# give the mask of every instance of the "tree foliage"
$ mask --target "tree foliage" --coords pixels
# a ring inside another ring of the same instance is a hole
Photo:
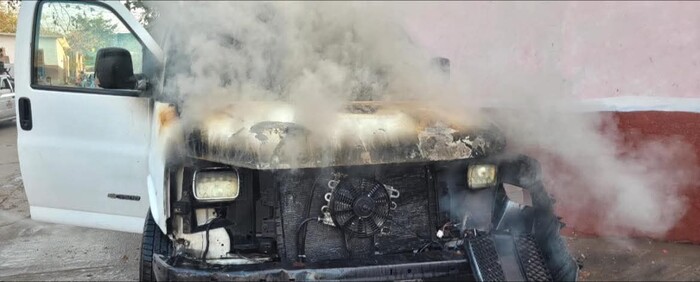
[[[22,0],[0,0],[0,32],[7,33],[16,33],[17,15]],[[154,9],[142,0],[125,0],[124,4],[138,20],[142,24],[147,27],[157,18],[157,14]]]
[[[71,43],[71,49],[80,53],[92,55],[97,51],[93,49],[97,46],[108,46],[111,37],[116,26],[116,25],[101,17],[90,17],[83,15],[76,15],[72,20],[72,26],[65,35],[66,40]]]
[[[73,4],[65,2],[56,2],[52,3],[47,3],[43,10],[40,25],[41,29],[39,33],[43,36],[55,36],[64,38],[68,45],[71,51],[76,52],[83,55],[88,62],[93,61],[98,48],[110,46],[115,34],[118,24],[103,14],[107,10],[95,9],[93,6],[80,4]]]
[[[13,1],[8,1],[0,4],[0,32],[5,33],[16,33],[17,15],[17,10],[18,4]]]
[[[12,10],[16,12],[19,8],[20,0],[4,0],[6,7],[7,7]]]
[[[141,24],[148,28],[150,23],[151,23],[156,19],[158,15],[156,10],[152,7],[142,0],[127,0],[124,4],[132,13],[139,21]]]

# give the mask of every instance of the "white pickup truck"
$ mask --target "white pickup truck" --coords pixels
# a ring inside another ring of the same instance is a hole
[[[15,119],[15,82],[11,71],[13,66],[4,64],[4,62],[0,62],[0,122],[3,122]]]
[[[0,75],[0,122],[8,121],[15,118],[15,95],[14,93],[15,83],[13,78],[7,74],[3,75]],[[2,68],[0,66],[0,72],[2,72]]]
[[[552,202],[541,184],[537,162],[523,155],[505,155],[503,135],[487,124],[477,127],[445,125],[436,111],[405,103],[355,102],[338,114],[336,127],[346,134],[315,141],[306,128],[293,122],[294,110],[283,103],[221,101],[235,107],[260,109],[244,115],[237,111],[215,112],[195,123],[180,122],[180,105],[162,100],[168,59],[157,43],[119,1],[23,1],[19,17],[15,66],[19,161],[33,220],[143,233],[140,280],[312,280],[319,279],[390,280],[473,277],[478,280],[576,280],[578,270],[559,235],[560,223],[553,213]],[[520,187],[532,197],[531,203],[517,203],[506,196],[504,183]],[[115,24],[112,30],[91,29],[90,18]],[[77,37],[100,39],[70,41],[77,35],[64,32],[84,32]]]

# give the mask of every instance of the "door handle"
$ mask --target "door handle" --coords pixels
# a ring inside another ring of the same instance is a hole
[[[33,126],[32,121],[31,103],[28,97],[20,97],[18,103],[18,109],[20,127],[24,130],[27,131],[31,130]]]

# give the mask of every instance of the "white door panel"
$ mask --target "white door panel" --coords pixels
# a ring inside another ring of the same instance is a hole
[[[149,134],[150,101],[146,98],[71,93],[35,90],[32,96],[33,129],[20,135],[19,149],[21,157],[21,167],[27,191],[30,206],[72,210],[128,216],[142,218],[148,209],[148,198],[145,181],[148,170],[147,159]],[[115,197],[118,195],[135,197]],[[132,200],[138,196],[140,200]]]
[[[42,2],[24,1],[20,13],[17,37],[17,46],[31,46],[32,48],[17,48],[16,64],[18,105],[23,101],[23,106],[18,108],[18,126],[18,151],[23,179],[33,219],[52,222],[133,232],[140,232],[149,204],[147,185],[149,144],[151,132],[152,99],[145,97],[125,96],[126,91],[92,88],[92,74],[97,49],[115,47],[126,49],[131,53],[135,72],[140,73],[146,55],[161,56],[159,48],[151,49],[153,41],[140,26],[125,26],[123,20],[129,23],[136,22],[119,1],[103,4],[96,2]],[[80,46],[81,41],[71,42],[71,36],[63,36],[58,29],[51,34],[40,34],[37,41],[32,41],[33,28],[46,22],[47,30],[62,23],[54,23],[54,15],[45,13],[59,13],[57,20],[71,18],[61,12],[92,16],[97,22],[106,19],[109,24],[122,25],[96,31],[103,38],[92,46]],[[31,127],[21,121],[31,112]],[[41,12],[35,13],[42,4]],[[35,14],[44,18],[37,20]],[[32,51],[37,55],[32,59]]]

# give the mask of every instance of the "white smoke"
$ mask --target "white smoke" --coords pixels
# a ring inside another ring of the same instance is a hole
[[[502,107],[490,116],[506,133],[510,151],[534,152],[549,173],[547,187],[558,199],[559,205],[568,205],[584,218],[591,208],[608,207],[602,227],[622,227],[649,234],[661,234],[671,228],[682,216],[685,208],[680,189],[689,185],[694,160],[677,158],[685,145],[682,140],[666,143],[654,140],[640,145],[636,151],[627,151],[616,146],[620,137],[608,117],[580,111],[581,106],[571,93],[571,78],[559,69],[557,57],[564,42],[561,23],[566,12],[564,6],[539,3],[480,3],[473,6],[484,10],[472,11],[464,26],[444,26],[434,32],[472,38],[468,42],[480,42],[471,46],[456,46],[451,54],[432,54],[411,40],[406,15],[420,15],[424,10],[443,5],[446,15],[468,7],[451,3],[433,4],[279,2],[268,3],[230,2],[184,2],[176,4],[155,2],[160,13],[155,32],[170,32],[173,39],[164,46],[169,55],[167,91],[181,103],[183,120],[196,120],[221,107],[243,100],[285,101],[296,107],[296,122],[322,135],[333,116],[350,100],[388,101],[412,99],[431,104],[465,120],[476,118],[474,108],[485,105]],[[450,81],[446,82],[431,64],[431,57],[451,56],[453,68]],[[522,52],[531,52],[534,62],[522,62]],[[529,42],[527,50],[513,48],[524,41]]]
[[[582,49],[595,42],[609,42],[615,39],[622,27],[608,26],[599,28],[581,29],[581,34],[571,34],[576,27],[568,22],[578,10],[575,3],[477,3],[471,4],[447,3],[448,8],[431,5],[416,5],[406,10],[414,16],[425,14],[439,14],[443,17],[461,18],[460,27],[453,31],[443,24],[444,31],[439,35],[452,37],[445,42],[460,42],[460,46],[451,55],[460,58],[453,64],[463,66],[453,71],[453,79],[460,79],[466,86],[467,99],[506,108],[496,112],[494,118],[507,134],[510,151],[532,153],[544,166],[547,189],[558,199],[558,206],[575,213],[564,220],[575,225],[589,217],[604,219],[596,225],[601,233],[633,232],[657,236],[662,235],[679,221],[687,208],[682,189],[691,187],[698,174],[697,162],[692,147],[680,138],[669,137],[641,140],[631,149],[619,146],[625,138],[617,129],[616,121],[611,115],[588,112],[577,96],[581,90],[579,80],[596,78],[592,74],[586,73],[585,61],[571,70],[565,66],[564,46],[582,53]],[[623,22],[632,30],[655,24],[651,18],[659,18],[651,11],[662,10],[657,14],[664,15],[663,7],[646,7],[644,13],[635,14],[636,23]],[[638,89],[639,80],[631,79],[610,82],[619,89]],[[659,44],[648,39],[631,36],[627,41]],[[637,6],[619,4],[618,9],[633,10]],[[572,40],[594,39],[575,46]],[[610,65],[616,66],[622,63],[611,58]],[[658,83],[663,83],[667,78],[660,77]],[[656,95],[669,95],[659,91]]]
[[[295,122],[321,132],[323,128],[345,102],[353,100],[387,100],[397,97],[405,98],[413,93],[437,92],[434,78],[439,75],[431,65],[431,57],[411,42],[404,30],[394,21],[390,7],[375,3],[301,3],[279,2],[267,3],[185,2],[180,5],[164,4],[160,7],[159,31],[170,31],[173,39],[165,49],[176,53],[176,74],[170,85],[169,93],[176,93],[185,106],[185,117],[188,111],[212,111],[211,107],[241,100],[279,100],[291,103],[298,108]]]

